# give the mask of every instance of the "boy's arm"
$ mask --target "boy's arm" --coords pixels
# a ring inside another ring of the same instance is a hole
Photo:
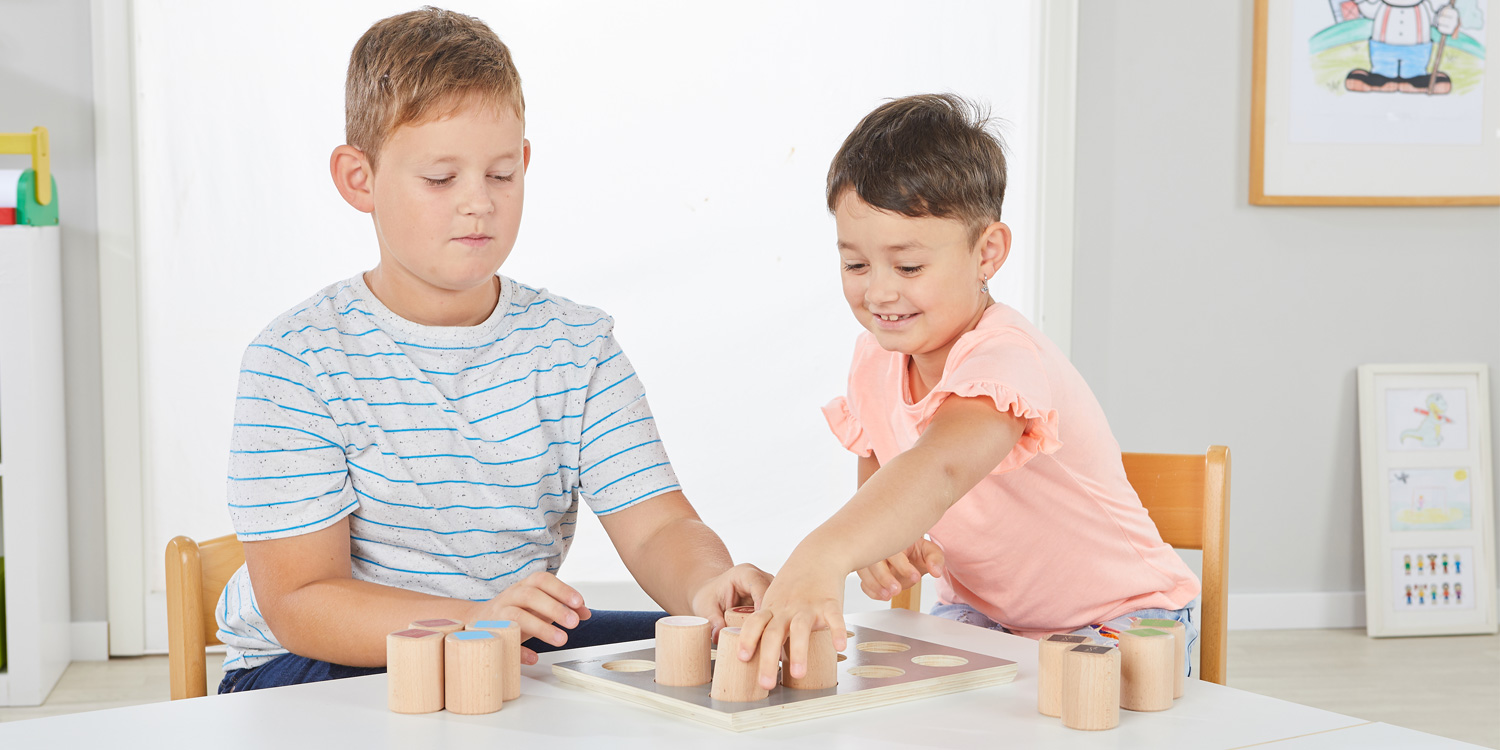
[[[811,630],[831,627],[836,648],[844,647],[843,582],[848,574],[899,553],[938,522],[943,514],[1001,462],[1023,435],[1027,421],[1008,412],[999,412],[991,398],[949,396],[937,410],[931,423],[914,446],[869,475],[850,501],[799,544],[766,593],[760,608],[742,627],[740,659],[748,662],[755,653],[744,650],[759,641],[761,686],[773,688],[782,643],[787,640],[792,676],[805,676],[807,644]]]
[[[535,573],[488,601],[474,602],[430,595],[352,578],[348,516],[328,527],[293,537],[243,543],[255,597],[280,645],[297,655],[348,666],[383,666],[386,662],[386,634],[406,628],[413,620],[445,618],[467,623],[482,619],[518,621],[526,638],[536,637],[558,646],[566,644],[566,634],[552,625],[553,621],[573,628],[581,617],[589,617],[579,593],[547,572]],[[525,662],[534,664],[535,654],[523,648]]]
[[[648,595],[670,614],[693,614],[710,619],[715,633],[724,626],[724,611],[743,603],[752,602],[759,604],[771,577],[751,564],[735,566],[721,539],[703,522],[680,490],[673,490],[619,511],[600,516],[600,520],[629,570]]]

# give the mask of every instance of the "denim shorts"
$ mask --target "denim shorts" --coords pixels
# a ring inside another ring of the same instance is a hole
[[[1138,610],[1106,622],[1077,629],[1070,634],[1086,636],[1103,645],[1113,645],[1117,642],[1103,633],[1108,630],[1129,628],[1131,619],[1164,619],[1175,620],[1183,623],[1187,642],[1185,664],[1187,675],[1192,676],[1193,672],[1191,655],[1198,640],[1199,629],[1193,618],[1193,611],[1199,600],[1195,600],[1186,607],[1178,610],[1152,609]],[[1012,632],[977,610],[965,604],[939,604],[931,610],[932,615],[967,624],[1007,633]]]

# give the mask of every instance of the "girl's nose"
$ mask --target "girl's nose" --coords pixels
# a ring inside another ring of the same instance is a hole
[[[868,302],[873,304],[894,302],[900,297],[895,278],[885,274],[872,274],[865,296]]]

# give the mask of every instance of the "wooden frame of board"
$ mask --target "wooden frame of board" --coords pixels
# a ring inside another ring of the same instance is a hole
[[[1488,366],[1480,364],[1361,365],[1358,378],[1365,561],[1367,631],[1371,637],[1496,633],[1497,629],[1493,487]]]
[[[1428,145],[1379,146],[1387,152],[1397,149],[1402,164],[1421,162],[1427,181],[1443,182],[1443,171],[1472,170],[1484,189],[1443,195],[1441,190],[1425,190],[1420,194],[1407,194],[1398,187],[1352,173],[1342,184],[1309,190],[1306,185],[1287,185],[1299,181],[1277,172],[1268,176],[1268,170],[1277,170],[1279,150],[1287,148],[1286,83],[1285,68],[1268,57],[1268,46],[1288,41],[1292,0],[1256,0],[1254,10],[1253,78],[1249,203],[1257,205],[1373,206],[1465,206],[1500,205],[1500,70],[1491,70],[1483,79],[1480,94],[1485,102],[1478,146]],[[1500,46],[1500,33],[1493,28],[1500,23],[1500,0],[1484,0],[1488,19],[1480,35],[1489,39],[1483,44],[1488,50]],[[1358,96],[1411,97],[1422,94],[1399,93],[1365,93]],[[1298,166],[1309,164],[1306,159],[1289,159]],[[1268,96],[1272,99],[1268,125]]]

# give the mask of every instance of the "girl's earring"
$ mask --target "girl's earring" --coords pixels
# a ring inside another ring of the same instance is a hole
[[[982,283],[980,289],[981,293],[988,293],[987,279],[987,275],[982,274]]]

